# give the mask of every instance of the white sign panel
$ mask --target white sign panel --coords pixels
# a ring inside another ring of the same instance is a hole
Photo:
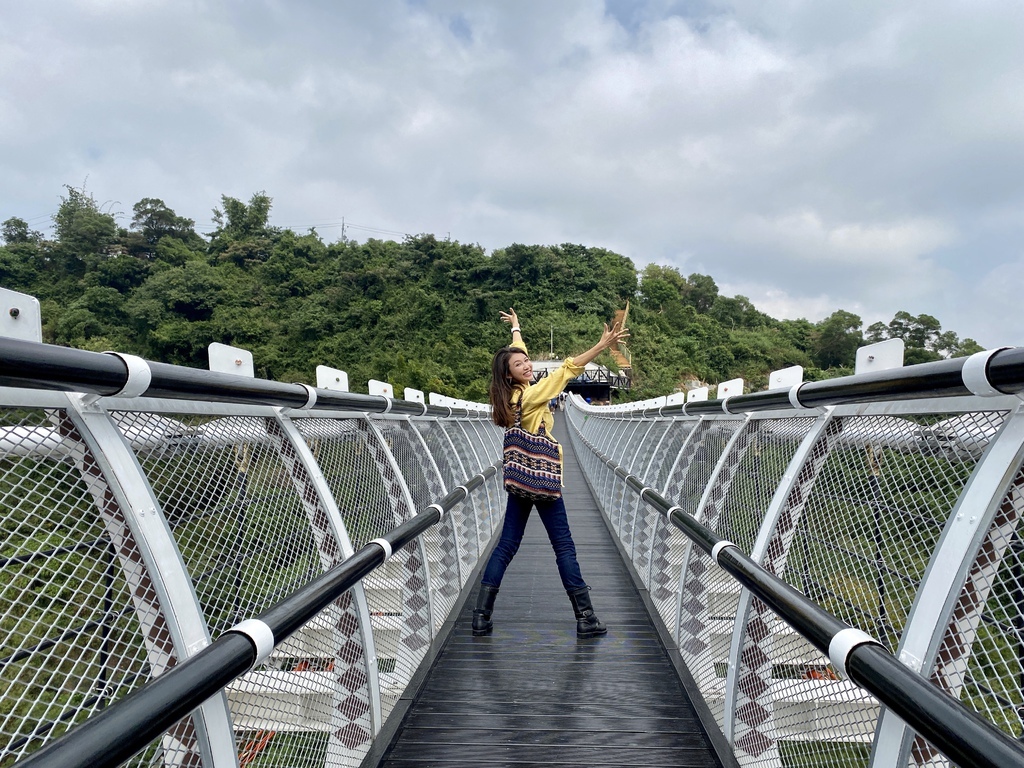
[[[208,347],[209,363],[209,369],[216,372],[234,374],[254,379],[254,371],[253,356],[250,351],[216,342],[212,342]]]
[[[769,379],[768,390],[789,389],[802,383],[804,370],[802,366],[797,365],[771,372]]]
[[[10,338],[41,343],[42,341],[40,303],[35,297],[8,289],[0,288],[0,337]]]
[[[316,371],[317,387],[327,390],[349,392],[349,387],[348,376],[346,372],[341,370],[322,365],[318,365]]]
[[[425,397],[423,392],[418,390],[406,387],[404,390],[404,400],[409,401],[416,402],[421,404],[425,402]]]
[[[707,401],[709,396],[709,387],[700,387],[688,391],[686,397],[686,402]]]
[[[723,399],[727,397],[731,397],[743,394],[743,390],[744,380],[740,378],[721,383],[717,386],[717,399]]]
[[[380,395],[394,399],[394,393],[392,385],[386,382],[373,379],[369,379],[368,382],[368,391],[370,395]]]
[[[858,348],[856,355],[855,373],[859,374],[903,367],[905,345],[903,340],[897,338]]]

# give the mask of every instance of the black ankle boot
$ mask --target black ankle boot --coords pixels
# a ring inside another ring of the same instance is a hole
[[[476,606],[473,612],[472,632],[473,636],[483,636],[491,633],[494,624],[490,619],[498,590],[498,588],[481,583]]]
[[[590,588],[586,587],[568,593],[577,619],[577,638],[587,638],[607,634],[607,628],[598,618],[594,612],[589,594]]]

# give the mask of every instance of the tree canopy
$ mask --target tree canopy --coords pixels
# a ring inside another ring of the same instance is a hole
[[[498,309],[516,308],[535,357],[550,350],[559,358],[591,346],[603,324],[630,300],[631,353],[634,386],[629,399],[665,394],[692,380],[714,383],[742,376],[753,391],[765,387],[770,370],[801,364],[809,381],[852,372],[858,346],[891,338],[904,339],[908,363],[968,354],[981,348],[974,341],[943,330],[936,317],[898,312],[889,324],[875,323],[863,330],[860,316],[839,309],[823,321],[777,320],[757,310],[746,296],[723,296],[712,277],[652,264],[638,272],[631,259],[603,248],[573,244],[545,245],[511,244],[487,254],[481,247],[420,234],[400,242],[380,240],[324,242],[313,230],[304,234],[270,226],[271,197],[259,191],[246,202],[224,195],[212,218],[215,229],[207,239],[196,233],[193,220],[178,215],[161,199],[147,197],[135,203],[127,229],[84,189],[67,186],[54,219],[52,241],[15,216],[0,224],[0,285],[37,296],[42,304],[45,341],[94,350],[115,349],[166,362],[206,368],[208,343],[216,341],[252,349],[260,377],[311,383],[318,363],[347,370],[355,390],[370,378],[471,400],[485,400],[491,352],[507,341],[507,328],[498,321]],[[598,362],[615,366],[607,355]]]

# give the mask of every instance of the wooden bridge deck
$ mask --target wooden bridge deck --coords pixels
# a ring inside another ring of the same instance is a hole
[[[539,518],[531,516],[522,547],[507,572],[495,606],[493,635],[474,639],[470,630],[475,588],[457,618],[452,631],[425,680],[416,691],[398,731],[378,765],[384,768],[435,766],[721,766],[698,719],[630,575],[592,497],[566,436],[566,424],[556,431],[565,449],[566,503],[583,573],[591,587],[595,611],[610,628],[607,636],[578,641],[571,606],[559,582],[553,554]]]

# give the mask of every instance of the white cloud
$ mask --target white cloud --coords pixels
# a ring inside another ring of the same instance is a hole
[[[432,0],[367,3],[97,2],[20,4],[6,10],[0,41],[0,219],[20,215],[39,227],[56,207],[62,184],[87,182],[99,200],[119,199],[125,211],[140,198],[157,196],[204,227],[223,193],[245,199],[259,189],[273,196],[275,222],[319,225],[325,236],[337,235],[339,219],[399,232],[431,231],[492,249],[514,242],[580,242],[614,248],[642,265],[652,261],[710,274],[773,315],[822,317],[840,308],[885,321],[898,310],[934,314],[947,327],[986,343],[1024,343],[1024,329],[997,316],[1014,306],[983,298],[1024,276],[1019,247],[1024,231],[1024,16],[1011,0],[937,1],[925,7],[801,0],[615,3],[609,12],[599,0],[505,3]]]
[[[804,210],[774,218],[752,216],[741,223],[739,240],[788,255],[799,260],[843,266],[849,265],[874,271],[880,268],[894,272],[920,268],[923,256],[954,242],[955,234],[949,226],[940,221],[924,219],[895,222],[890,224],[879,222],[856,222],[827,225],[814,210]]]

